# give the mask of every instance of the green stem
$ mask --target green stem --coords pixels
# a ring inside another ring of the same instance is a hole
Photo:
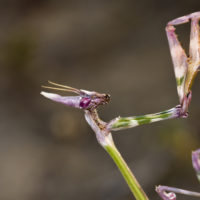
[[[171,109],[156,113],[152,114],[143,115],[130,117],[119,117],[109,122],[107,126],[110,131],[112,130],[113,131],[124,129],[131,128],[141,125],[164,120],[169,119],[181,117],[180,114],[180,106],[177,106]]]
[[[85,116],[86,120],[96,134],[97,140],[102,147],[106,150],[113,160],[118,167],[129,187],[136,199],[137,200],[148,200],[148,198],[139,184],[129,168],[119,152],[116,147],[112,138],[112,137],[111,133],[107,130],[106,125],[106,123],[99,119],[98,114],[96,110],[85,111]]]
[[[104,146],[104,147],[108,153],[114,161],[127,183],[130,189],[137,200],[148,200],[148,198],[143,190],[139,184],[135,177],[132,173],[128,166],[124,160],[114,144],[113,142],[113,144]]]

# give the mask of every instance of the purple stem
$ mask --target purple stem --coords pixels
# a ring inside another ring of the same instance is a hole
[[[199,197],[200,197],[200,193],[186,190],[176,188],[172,187],[164,186],[158,186],[157,188],[156,186],[156,191],[163,200],[176,200],[176,194],[174,193],[177,193],[190,196]]]

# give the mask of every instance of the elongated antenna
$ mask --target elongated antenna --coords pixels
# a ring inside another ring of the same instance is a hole
[[[66,91],[71,91],[75,93],[80,94],[80,90],[72,87],[59,84],[49,81],[48,82],[48,83],[62,88],[66,88],[68,90]]]
[[[49,81],[48,82],[48,83],[59,87],[42,86],[42,88],[45,88],[55,90],[63,91],[75,93],[80,95],[81,93],[82,92],[78,89],[63,85],[59,84]]]
[[[47,86],[40,86],[43,88],[52,89],[53,90],[57,90],[69,92],[74,92],[74,91],[62,88],[51,87]]]

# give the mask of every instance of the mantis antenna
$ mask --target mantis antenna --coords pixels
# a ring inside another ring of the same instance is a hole
[[[59,87],[41,86],[44,88],[55,90],[57,90],[71,92],[78,94],[82,93],[80,91],[79,89],[78,91],[78,89],[63,85],[59,84],[49,81],[48,82],[48,83]]]

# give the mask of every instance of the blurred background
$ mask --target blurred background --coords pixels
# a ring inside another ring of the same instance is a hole
[[[133,0],[114,1],[82,0],[69,1],[65,0],[0,0],[0,169],[0,200],[93,200],[129,200],[133,199],[132,195],[113,162],[106,153],[98,144],[93,132],[84,120],[83,112],[48,100],[40,95],[41,85],[46,85],[48,80],[78,88],[97,91],[110,94],[112,98],[110,104],[100,109],[100,115],[103,120],[108,121],[118,116],[131,116],[157,112],[165,110],[178,104],[178,100],[172,63],[165,33],[165,25],[170,20],[200,10],[200,1],[196,0],[185,1]],[[160,184],[199,191],[200,188],[191,164],[191,151],[200,147],[200,104],[200,79],[198,75],[193,88],[193,98],[188,119],[180,119],[165,121],[122,131],[114,132],[113,136],[117,146],[151,199],[160,199],[154,191],[156,185]],[[188,50],[190,26],[186,24],[176,28],[185,49]],[[190,197],[179,196],[179,200],[194,199]]]

